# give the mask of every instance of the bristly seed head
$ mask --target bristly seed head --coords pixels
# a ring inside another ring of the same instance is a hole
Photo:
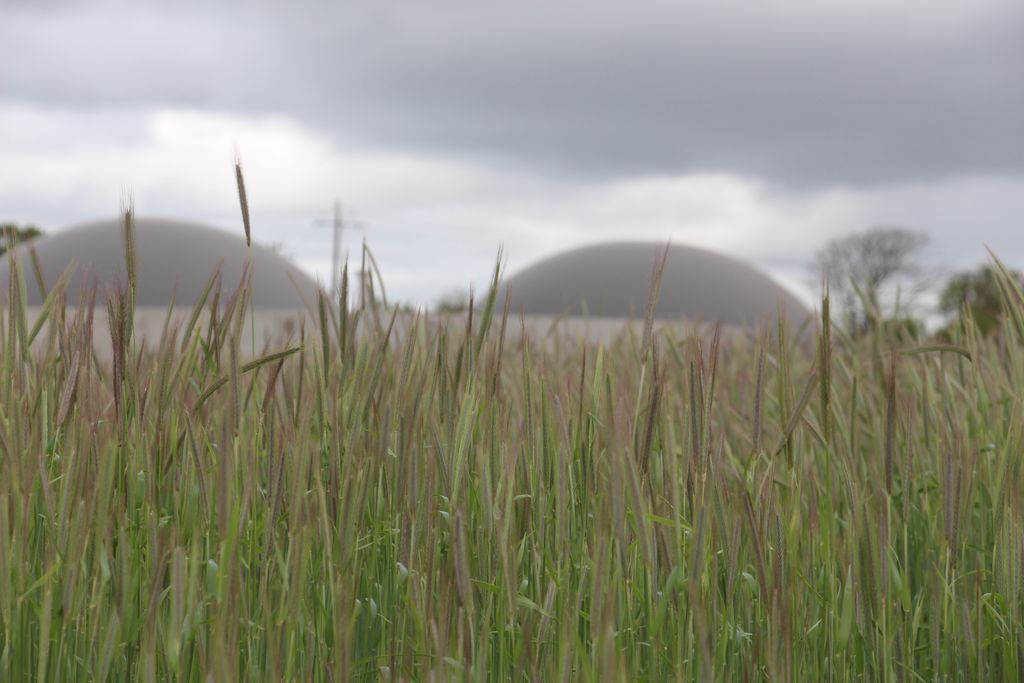
[[[237,187],[247,246],[251,246],[251,224],[243,173],[240,159],[236,150],[235,163],[235,171]]]

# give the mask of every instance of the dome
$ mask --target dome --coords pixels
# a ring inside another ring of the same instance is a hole
[[[240,285],[244,265],[252,253],[253,304],[260,308],[300,309],[305,307],[303,298],[312,305],[318,286],[302,270],[270,249],[254,243],[250,250],[241,234],[233,234],[194,223],[160,219],[137,218],[135,222],[137,274],[136,305],[167,308],[173,297],[176,307],[194,305],[200,298],[207,282],[218,266],[222,267],[222,297]],[[83,283],[94,278],[98,281],[97,302],[103,301],[106,287],[127,282],[122,223],[117,219],[91,222],[72,227],[35,240],[31,243],[36,252],[47,287],[51,287],[70,265],[76,266],[66,288],[66,303],[76,305]],[[40,305],[42,299],[25,245],[19,250],[29,305]],[[0,261],[0,283],[7,283],[9,262],[3,257]]]
[[[539,316],[582,315],[613,318],[642,318],[647,305],[653,264],[660,258],[665,246],[657,243],[627,242],[584,246],[545,259],[507,278],[499,289],[499,305],[503,305],[506,297],[510,297],[510,313]],[[655,316],[659,319],[683,319],[739,325],[751,325],[775,319],[780,302],[787,316],[796,323],[808,318],[809,311],[796,297],[759,270],[738,260],[699,248],[671,244],[668,249]]]

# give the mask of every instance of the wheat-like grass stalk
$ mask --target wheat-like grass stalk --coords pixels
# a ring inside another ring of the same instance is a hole
[[[244,231],[247,246],[251,246],[252,242],[251,235],[251,231],[250,214],[243,172],[240,158],[236,152],[234,165],[236,184]]]
[[[251,357],[239,342],[253,282],[223,293],[215,273],[182,326],[168,323],[154,344],[131,344],[132,231],[124,230],[129,287],[105,292],[111,354],[94,354],[92,292],[65,306],[66,275],[52,285],[35,322],[26,310],[23,271],[12,261],[0,346],[0,680],[609,680],[945,680],[1018,680],[1022,672],[1024,524],[1024,419],[1017,377],[1024,364],[1024,299],[1014,283],[1002,281],[1005,323],[1000,338],[981,338],[969,324],[944,343],[898,341],[879,325],[857,340],[832,333],[826,296],[816,346],[783,326],[758,334],[693,331],[679,339],[645,315],[646,339],[624,335],[606,344],[507,329],[508,305],[497,324],[495,293],[501,262],[479,313],[464,321],[398,317],[384,307],[373,258],[364,257],[362,312],[322,296],[294,340]]]

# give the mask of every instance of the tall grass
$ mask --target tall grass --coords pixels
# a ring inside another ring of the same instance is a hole
[[[276,351],[245,363],[241,348],[246,292],[221,292],[213,278],[185,325],[169,324],[161,340],[131,343],[131,288],[108,296],[110,355],[93,352],[107,337],[93,326],[93,295],[65,303],[62,280],[51,289],[39,323],[29,328],[23,278],[13,267],[0,344],[0,680],[20,680],[870,680],[1021,679],[1024,576],[1024,412],[1024,295],[1009,277],[1002,278],[1008,323],[998,338],[984,339],[969,323],[952,346],[898,345],[881,332],[855,341],[830,325],[827,299],[815,343],[785,327],[759,334],[675,337],[646,325],[642,340],[627,332],[610,345],[517,336],[518,321],[496,309],[493,288],[479,315],[462,322],[416,316],[397,334],[395,318],[321,299],[309,332]]]

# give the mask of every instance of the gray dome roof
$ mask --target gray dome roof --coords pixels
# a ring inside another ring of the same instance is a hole
[[[510,296],[510,312],[517,314],[522,310],[528,315],[586,315],[613,318],[643,317],[650,289],[652,268],[665,246],[657,243],[625,242],[585,246],[547,258],[506,279],[499,290],[499,305]],[[780,301],[790,320],[801,323],[809,314],[807,308],[793,295],[766,275],[741,261],[699,248],[671,245],[668,252],[655,315],[660,319],[685,319],[741,325],[775,319]]]
[[[176,306],[191,306],[199,299],[206,284],[218,266],[222,266],[222,298],[239,286],[244,265],[250,253],[243,236],[187,222],[159,219],[136,218],[137,305],[167,307],[174,293]],[[47,287],[52,287],[68,266],[76,265],[65,294],[67,304],[77,304],[83,283],[94,278],[98,281],[97,302],[103,301],[106,286],[127,282],[121,222],[117,220],[102,220],[79,225],[33,241]],[[317,285],[301,269],[269,249],[254,243],[251,248],[253,293],[253,303],[260,308],[303,308],[302,297],[313,304]],[[42,302],[26,246],[18,248],[30,306]],[[5,257],[0,262],[0,289],[6,292],[9,265]]]

